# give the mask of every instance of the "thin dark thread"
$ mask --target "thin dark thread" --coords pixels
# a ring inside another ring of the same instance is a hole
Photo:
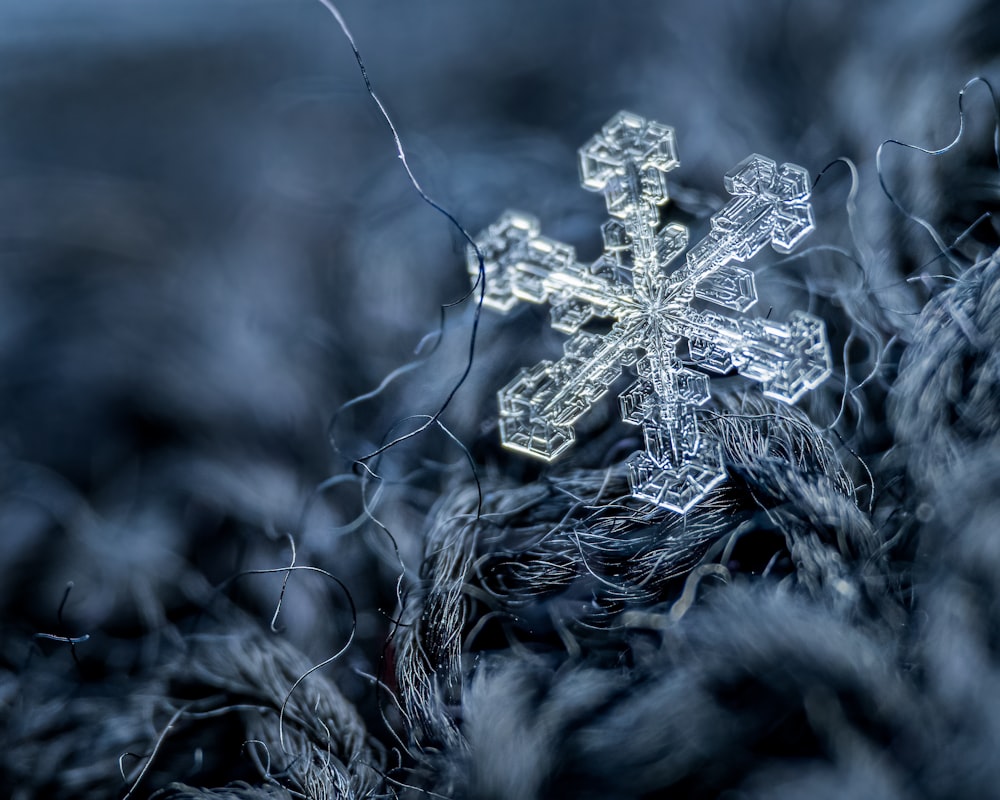
[[[85,642],[90,639],[90,634],[85,634],[74,637],[38,632],[33,634],[34,638],[65,643],[71,645]]]
[[[69,645],[72,660],[79,671],[83,669],[76,650],[76,645],[89,641],[91,635],[87,634],[75,636],[53,634],[42,632],[34,633],[34,638],[38,639],[63,643]],[[70,593],[75,585],[73,581],[68,581],[61,600],[57,610],[57,621],[60,627],[65,628],[64,612]]]
[[[332,14],[350,45],[368,93],[377,106],[389,129],[396,147],[397,154],[410,181],[422,200],[446,218],[474,250],[478,261],[478,275],[476,281],[467,293],[455,301],[442,305],[440,327],[443,335],[445,309],[461,304],[471,297],[478,290],[478,296],[473,316],[467,359],[463,372],[435,413],[422,425],[415,430],[398,437],[354,461],[363,464],[389,449],[425,431],[438,421],[470,374],[473,365],[476,340],[485,293],[485,266],[482,252],[470,234],[450,212],[430,197],[424,190],[409,166],[404,148],[397,129],[383,103],[375,91],[367,72],[362,56],[344,19],[336,5],[330,0],[316,0]],[[388,383],[383,381],[376,393]]]
[[[223,585],[227,585],[236,579],[244,576],[286,573],[293,571],[306,571],[318,573],[328,578],[339,586],[343,592],[349,605],[352,621],[351,630],[347,640],[341,648],[333,655],[310,668],[296,679],[288,691],[280,707],[279,716],[279,741],[284,752],[289,753],[285,745],[284,732],[284,718],[287,705],[296,688],[311,674],[337,660],[349,649],[353,642],[357,631],[357,611],[352,594],[344,582],[328,571],[318,567],[306,565],[299,566],[292,565],[284,567],[261,569],[245,570],[226,580]]]
[[[852,291],[869,293],[870,289],[866,265],[874,263],[874,255],[868,246],[858,227],[858,216],[856,200],[860,185],[860,178],[856,164],[848,157],[838,157],[824,167],[819,173],[813,183],[814,189],[824,175],[831,169],[839,164],[845,166],[849,171],[851,182],[844,204],[852,240],[859,253],[857,259],[849,253],[838,248],[832,248],[847,257],[850,262],[857,266],[860,274],[860,284]],[[863,416],[863,407],[857,393],[879,374],[882,366],[882,355],[885,349],[882,345],[881,338],[871,326],[862,325],[859,314],[851,314],[852,320],[864,330],[871,338],[876,356],[873,366],[867,375],[853,387],[850,387],[850,364],[848,356],[849,347],[859,337],[852,328],[846,338],[842,351],[844,374],[843,389],[838,413],[834,419],[824,430],[832,430],[846,414],[848,398],[854,401],[859,417]]]
[[[123,797],[123,800],[128,800],[133,794],[150,768],[159,751],[172,728],[184,714],[195,703],[188,703],[175,712],[157,738],[152,750],[131,786]],[[124,778],[124,770],[121,762],[125,756],[138,757],[130,753],[124,753],[119,758],[119,766]]]
[[[271,759],[270,750],[265,741],[257,739],[250,739],[243,742],[240,748],[250,753],[250,757],[255,761],[255,766],[263,779],[269,781],[271,778]],[[247,746],[254,744],[262,746],[266,757],[266,766],[261,763],[255,749]]]
[[[994,151],[998,170],[1000,170],[1000,102],[990,82],[980,75],[969,80],[958,93],[958,103],[959,125],[958,132],[950,143],[940,149],[930,149],[893,139],[884,140],[876,150],[876,169],[882,191],[895,207],[907,218],[923,227],[930,235],[943,256],[958,270],[963,266],[953,257],[952,252],[957,243],[947,246],[934,228],[927,220],[912,213],[901,204],[889,189],[886,182],[882,162],[882,155],[886,145],[892,144],[934,157],[941,156],[955,147],[963,137],[965,130],[965,119],[964,100],[965,92],[976,83],[981,83],[987,88],[992,102],[994,114]],[[982,219],[990,216],[988,212],[973,225],[978,225]]]
[[[849,229],[853,243],[859,251],[859,264],[862,268],[862,273],[865,274],[864,265],[874,262],[874,256],[870,248],[865,244],[867,240],[863,237],[858,229],[858,217],[856,200],[860,185],[860,178],[857,166],[852,159],[842,156],[835,159],[824,167],[816,177],[813,183],[813,190],[817,186],[821,178],[834,166],[841,164],[847,168],[850,174],[851,181],[849,190],[844,204],[847,215]]]
[[[413,728],[412,719],[397,696],[385,683],[380,677],[384,672],[388,662],[387,653],[400,627],[410,627],[403,626],[398,618],[392,618],[392,627],[382,646],[379,658],[377,675],[369,675],[355,668],[355,673],[373,681],[375,687],[376,703],[383,725],[402,750],[411,758],[415,759],[414,755],[404,742],[399,734],[390,723],[385,709],[384,700],[387,696],[403,718],[405,726]]]
[[[414,785],[403,782],[390,776],[388,772],[382,770],[375,765],[366,762],[366,765],[386,780],[400,787],[416,791],[431,797],[439,798],[439,800],[454,800],[451,796],[442,794]],[[403,768],[393,768],[397,770]]]
[[[295,567],[297,554],[294,537],[289,534],[287,537],[291,548],[291,557],[289,566],[285,573],[279,595],[271,621],[270,626],[271,631],[275,633],[279,632],[277,628],[277,619],[280,612],[289,579],[291,574],[291,570]]]
[[[68,581],[63,596],[57,610],[57,620],[61,626],[64,624],[63,616],[64,610],[68,600],[71,591],[75,585],[73,581]]]

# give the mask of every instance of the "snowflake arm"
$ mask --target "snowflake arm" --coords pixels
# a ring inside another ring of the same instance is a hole
[[[509,384],[499,392],[501,436],[508,447],[551,461],[567,449],[576,440],[572,425],[599,400],[622,373],[622,350],[628,343],[628,331],[616,324],[609,334],[603,336],[579,331],[564,346],[564,357],[557,362],[543,361],[530,369],[525,369]]]

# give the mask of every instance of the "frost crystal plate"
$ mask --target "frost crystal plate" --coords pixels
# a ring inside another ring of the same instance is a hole
[[[623,421],[642,426],[645,448],[627,460],[633,496],[680,513],[689,510],[726,477],[719,444],[700,435],[695,409],[710,398],[708,373],[736,372],[761,383],[765,394],[790,403],[821,383],[832,372],[824,322],[806,313],[794,311],[788,323],[730,316],[704,306],[747,312],[757,301],[754,274],[741,266],[768,244],[785,254],[815,229],[807,170],[752,154],[725,176],[725,187],[734,197],[712,217],[710,232],[677,263],[688,244],[688,229],[674,222],[661,227],[659,207],[668,201],[666,173],[679,166],[673,128],[621,111],[578,151],[583,188],[604,194],[610,218],[603,226],[604,253],[591,265],[577,262],[574,248],[540,235],[537,218],[510,210],[476,239],[484,259],[486,281],[484,305],[505,313],[520,301],[550,304],[553,328],[570,335],[559,362],[543,361],[520,374],[499,392],[501,437],[506,446],[550,462],[575,442],[574,423],[606,393],[625,367],[634,368],[638,378],[618,397]],[[581,329],[594,317],[612,320],[610,330],[602,335]],[[479,279],[479,259],[469,247],[468,268],[473,280]],[[684,366],[678,351],[683,341],[692,367]]]

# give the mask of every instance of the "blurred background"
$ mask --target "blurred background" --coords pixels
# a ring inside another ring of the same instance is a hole
[[[141,672],[160,658],[147,634],[183,625],[207,604],[213,588],[242,570],[280,567],[291,558],[287,534],[294,533],[299,562],[325,567],[346,583],[358,608],[358,639],[341,670],[341,690],[364,709],[372,705],[370,684],[350,670],[375,671],[393,610],[400,561],[415,569],[426,515],[442,492],[471,478],[463,451],[436,429],[381,459],[380,515],[396,542],[372,526],[351,526],[362,510],[359,479],[346,477],[309,505],[315,487],[376,447],[403,416],[434,413],[463,370],[473,314],[468,302],[447,310],[444,337],[426,362],[377,398],[339,414],[328,438],[333,412],[412,359],[424,336],[437,330],[440,308],[468,292],[463,240],[446,219],[418,199],[335,20],[314,0],[6,0],[0,4],[0,633],[3,663],[0,699],[11,719],[31,705],[25,682],[38,681],[51,696]],[[575,150],[623,107],[676,127],[682,168],[671,175],[680,217],[698,234],[723,198],[722,175],[751,151],[805,165],[814,176],[836,156],[851,157],[860,169],[860,244],[852,241],[846,218],[847,170],[834,166],[816,189],[819,229],[811,242],[856,249],[902,321],[922,305],[921,287],[899,282],[933,257],[933,244],[881,194],[873,161],[879,142],[890,137],[938,148],[957,132],[957,92],[975,74],[999,74],[1000,9],[990,0],[853,2],[592,2],[344,0],[340,5],[423,188],[474,234],[510,207],[538,214],[548,235],[575,244],[584,260],[598,255],[604,203],[579,187]],[[496,446],[494,393],[519,367],[559,353],[562,337],[548,329],[546,309],[528,309],[507,320],[484,312],[473,371],[444,418],[486,471],[531,481],[538,468],[502,454]],[[990,170],[992,108],[981,86],[968,94],[969,137],[943,160],[887,150],[886,178],[901,200],[952,239],[998,201]],[[280,622],[289,641],[314,662],[341,645],[349,628],[345,595],[321,577],[297,576],[289,586]],[[242,578],[227,596],[263,628],[271,619],[282,576]],[[761,281],[762,310],[800,306],[810,281],[792,265],[785,283]],[[986,221],[966,242],[968,248],[997,246],[997,225]],[[91,638],[76,647],[77,667],[64,643],[37,641],[37,632]],[[843,262],[817,266],[816,281],[845,274]],[[859,446],[878,450],[879,430],[868,430]],[[833,320],[834,353],[848,333]],[[41,750],[16,756],[29,770]]]

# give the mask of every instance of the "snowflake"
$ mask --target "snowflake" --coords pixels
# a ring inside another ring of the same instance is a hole
[[[712,217],[709,234],[689,250],[681,266],[671,267],[688,246],[688,230],[674,222],[660,228],[660,208],[668,199],[665,174],[679,165],[673,129],[621,111],[578,152],[583,188],[603,193],[611,219],[602,226],[604,253],[592,265],[577,263],[574,248],[542,236],[536,218],[510,210],[477,238],[486,271],[485,305],[505,313],[520,301],[551,304],[552,327],[571,335],[558,362],[544,361],[522,372],[499,392],[501,438],[505,446],[551,462],[575,442],[574,423],[606,393],[625,367],[634,368],[637,378],[618,398],[623,421],[642,427],[645,449],[627,459],[629,482],[633,496],[678,512],[686,512],[726,477],[719,444],[700,434],[695,410],[710,398],[708,372],[725,373],[733,370],[763,384],[764,394],[790,403],[821,383],[832,372],[824,322],[806,313],[795,311],[787,324],[759,318],[734,318],[707,307],[712,305],[738,312],[748,311],[757,301],[754,274],[741,266],[768,244],[786,254],[815,228],[807,170],[752,154],[724,177],[732,199]],[[613,320],[609,332],[600,334],[582,328],[595,317]],[[473,280],[479,277],[479,260],[470,247],[467,264]]]

